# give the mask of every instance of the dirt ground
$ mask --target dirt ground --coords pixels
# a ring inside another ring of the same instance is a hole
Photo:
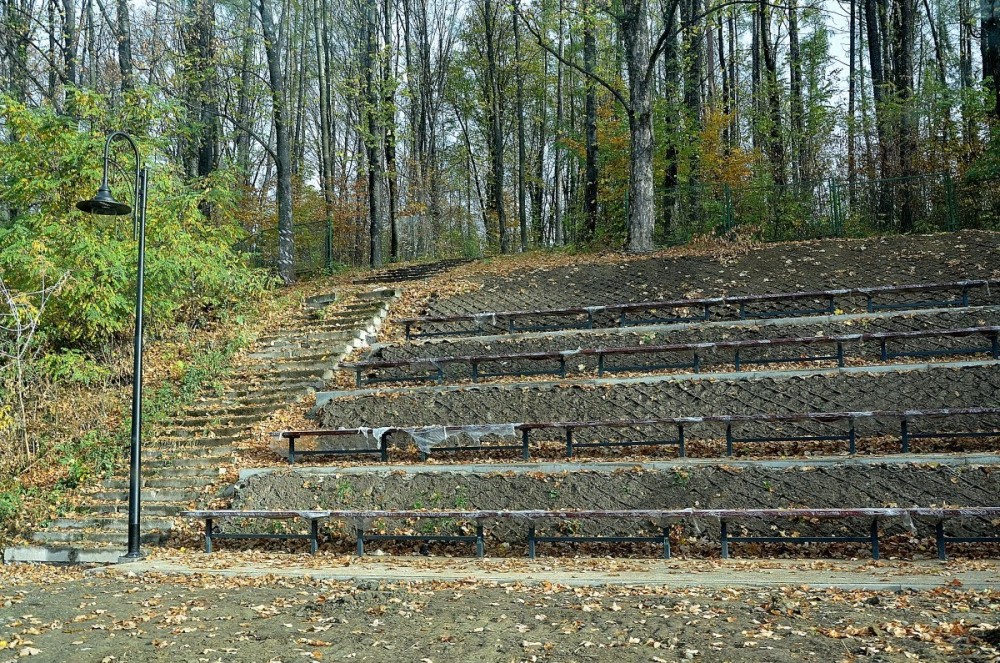
[[[930,282],[996,277],[999,271],[995,257],[1000,249],[1000,233],[966,231],[947,235],[901,236],[855,240],[827,240],[767,245],[746,250],[725,250],[700,256],[610,260],[581,267],[558,267],[521,271],[505,276],[483,276],[481,290],[439,299],[430,304],[426,314],[441,315],[510,310],[554,308],[693,297]]]
[[[734,661],[995,661],[1000,655],[1000,592],[949,587],[932,591],[873,592],[793,587],[753,589],[674,589],[658,587],[566,587],[549,584],[498,584],[494,582],[350,583],[269,576],[253,578],[146,574],[139,576],[85,576],[78,572],[6,569],[0,591],[0,661],[33,660],[122,663],[133,661],[406,661],[440,663],[547,661]]]

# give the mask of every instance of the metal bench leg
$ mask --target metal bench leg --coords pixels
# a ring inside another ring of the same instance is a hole
[[[319,521],[316,519],[310,519],[310,553],[314,555],[318,552],[318,537]]]
[[[872,560],[879,560],[880,558],[879,542],[878,537],[878,520],[873,517],[870,528],[870,536],[872,556]]]
[[[364,556],[365,552],[364,533],[364,529],[360,527],[356,530],[357,535],[356,552],[357,556]]]
[[[910,441],[908,427],[908,423],[906,419],[901,420],[901,449],[902,453],[908,453],[910,450]]]
[[[530,456],[529,445],[529,430],[525,429],[522,432],[522,456],[523,460],[529,460]]]
[[[383,433],[379,440],[380,450],[380,458],[382,462],[388,462],[388,455],[387,440],[388,432]]]
[[[670,559],[671,555],[671,550],[669,536],[669,527],[663,527],[662,533],[663,559]]]
[[[721,556],[724,560],[729,558],[729,551],[728,530],[726,521],[721,521],[721,528],[720,538],[721,542]]]
[[[733,444],[732,425],[727,423],[726,432],[726,456],[733,456]]]
[[[477,524],[476,533],[476,550],[477,558],[484,558],[484,543],[483,524]]]
[[[573,457],[574,453],[573,444],[573,433],[571,428],[566,428],[566,432],[565,436],[566,442],[566,451],[567,457]]]
[[[856,454],[856,432],[853,420],[850,425],[849,434],[849,454]]]
[[[936,522],[935,531],[938,560],[946,560],[947,556],[945,544],[945,537],[943,523],[943,519]]]
[[[288,437],[288,463],[291,465],[295,463],[295,437]]]
[[[205,523],[205,553],[212,553],[212,540],[213,518],[206,518]]]
[[[684,458],[686,455],[685,442],[684,433],[684,429],[683,425],[678,425],[678,445],[679,457]]]
[[[528,553],[529,559],[535,559],[536,553],[535,529],[534,525],[530,525],[528,531]]]

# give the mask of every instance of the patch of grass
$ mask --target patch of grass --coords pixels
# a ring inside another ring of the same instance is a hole
[[[457,486],[455,490],[455,508],[463,510],[468,509],[469,505],[469,500],[467,490],[464,486]]]
[[[351,484],[348,480],[344,479],[339,481],[336,487],[336,498],[339,503],[343,504],[347,504],[352,501],[353,489]]]

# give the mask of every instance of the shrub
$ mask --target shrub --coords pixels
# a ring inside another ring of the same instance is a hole
[[[0,226],[0,270],[12,288],[30,292],[68,272],[69,280],[47,309],[42,323],[47,341],[55,346],[85,348],[104,344],[113,337],[127,337],[132,330],[137,253],[130,218],[92,216],[76,211],[74,202],[91,197],[100,182],[105,126],[122,126],[138,132],[152,123],[170,123],[171,108],[154,104],[141,90],[112,118],[101,97],[80,90],[74,97],[81,120],[59,116],[50,108],[31,109],[0,96],[0,123],[14,140],[0,141],[0,201],[16,213],[8,223]],[[226,172],[217,173],[196,188],[187,184],[165,156],[163,147],[153,140],[139,138],[140,150],[150,169],[147,224],[145,313],[150,330],[180,320],[195,325],[223,310],[253,298],[269,285],[265,273],[249,268],[231,248],[243,232],[232,219],[234,183]],[[112,191],[118,199],[132,203],[130,179],[112,171]],[[114,152],[131,171],[132,156],[126,144],[114,143]],[[200,209],[210,207],[214,213],[210,221]]]

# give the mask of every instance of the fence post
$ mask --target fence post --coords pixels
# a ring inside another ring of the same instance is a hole
[[[954,231],[958,228],[956,203],[954,182],[950,173],[946,173],[945,179],[947,214],[947,231]]]
[[[328,218],[326,223],[325,250],[325,266],[327,273],[332,273],[333,269],[333,233],[332,220]]]
[[[732,192],[729,185],[725,184],[723,189],[724,193],[724,228],[727,233],[733,230],[735,226],[734,212],[733,207]]]
[[[842,236],[843,227],[843,223],[840,206],[839,190],[836,178],[831,178],[829,183],[831,200],[832,224],[832,229],[834,236],[838,237]]]

